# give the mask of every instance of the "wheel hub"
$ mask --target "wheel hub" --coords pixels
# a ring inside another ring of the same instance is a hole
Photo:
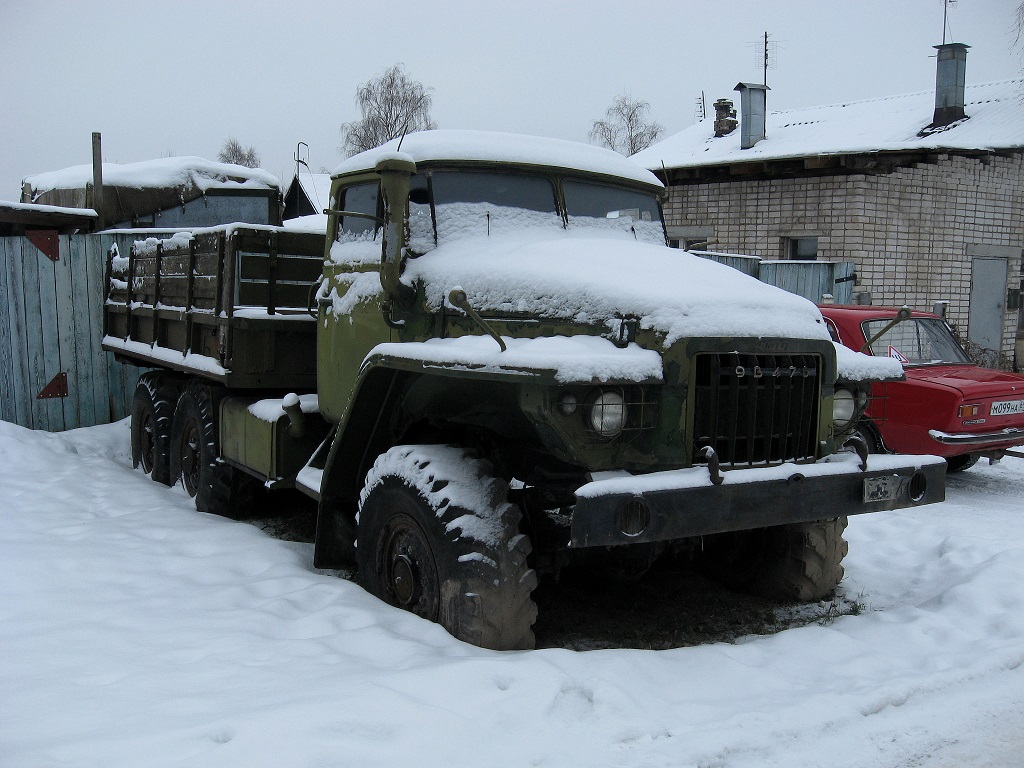
[[[414,564],[408,555],[399,555],[393,560],[391,568],[392,580],[391,585],[398,603],[402,608],[407,608],[417,600],[422,590],[416,576]]]
[[[440,603],[437,567],[432,550],[420,526],[409,515],[398,513],[382,533],[382,547],[379,551],[378,570],[387,601],[424,618],[437,621]]]
[[[200,447],[198,430],[194,423],[189,423],[183,436],[181,448],[181,474],[183,485],[189,495],[194,497],[198,491],[199,479]]]
[[[143,416],[142,421],[142,426],[140,438],[140,459],[143,470],[146,474],[152,473],[155,465],[155,428],[154,419],[152,411],[147,410]]]

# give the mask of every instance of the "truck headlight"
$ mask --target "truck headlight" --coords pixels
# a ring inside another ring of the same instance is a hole
[[[846,389],[836,389],[833,398],[833,421],[835,426],[840,429],[843,429],[850,425],[856,414],[857,410],[857,404],[853,393]]]
[[[614,438],[623,431],[626,419],[626,405],[623,397],[619,392],[612,390],[604,390],[592,401],[589,416],[590,427],[601,436],[607,438]]]

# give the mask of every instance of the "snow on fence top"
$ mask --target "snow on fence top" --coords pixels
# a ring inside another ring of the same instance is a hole
[[[252,169],[237,165],[215,162],[198,157],[173,157],[125,164],[102,163],[103,185],[142,189],[193,187],[204,192],[210,188],[266,189],[281,188],[277,177],[261,169]],[[83,188],[93,180],[93,165],[82,165],[26,177],[25,182],[31,186],[33,199],[46,192],[54,190]]]
[[[925,131],[933,119],[935,94],[933,90],[861,101],[768,113],[766,117],[766,137],[751,148],[740,149],[740,127],[723,137],[714,138],[714,117],[710,117],[634,155],[630,159],[643,167],[653,169],[697,167],[749,161],[762,161],[813,156],[885,151],[988,150],[1024,147],[1024,104],[1020,97],[1024,80],[1016,79],[965,86],[965,110],[968,117],[940,130]]]
[[[379,147],[348,158],[335,168],[332,175],[336,175],[374,168],[379,160],[394,156],[401,144],[401,153],[416,162],[439,161],[465,161],[502,162],[561,167],[587,172],[619,177],[660,188],[662,183],[655,176],[616,152],[595,146],[564,140],[496,132],[461,130],[434,130],[408,134],[402,139],[394,139]]]

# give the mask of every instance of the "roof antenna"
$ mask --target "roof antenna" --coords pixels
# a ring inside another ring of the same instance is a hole
[[[401,151],[401,147],[405,137],[407,134],[409,125],[412,119],[411,114],[407,119],[402,128],[401,136],[397,147],[395,152]]]

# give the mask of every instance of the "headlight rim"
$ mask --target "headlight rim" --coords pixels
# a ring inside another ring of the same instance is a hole
[[[837,387],[833,395],[833,410],[832,414],[834,427],[840,430],[844,430],[848,428],[853,424],[857,417],[858,411],[858,402],[855,393],[844,387]],[[844,412],[841,416],[840,407],[844,408],[844,411],[848,409],[848,416]],[[840,403],[845,404],[841,407]]]
[[[603,388],[598,391],[596,395],[589,399],[587,411],[586,422],[591,431],[604,440],[613,440],[621,435],[625,429],[628,415],[626,400],[623,392],[613,388]],[[613,401],[608,404],[607,400]],[[618,416],[614,415],[617,410]],[[609,429],[609,419],[611,425]]]

